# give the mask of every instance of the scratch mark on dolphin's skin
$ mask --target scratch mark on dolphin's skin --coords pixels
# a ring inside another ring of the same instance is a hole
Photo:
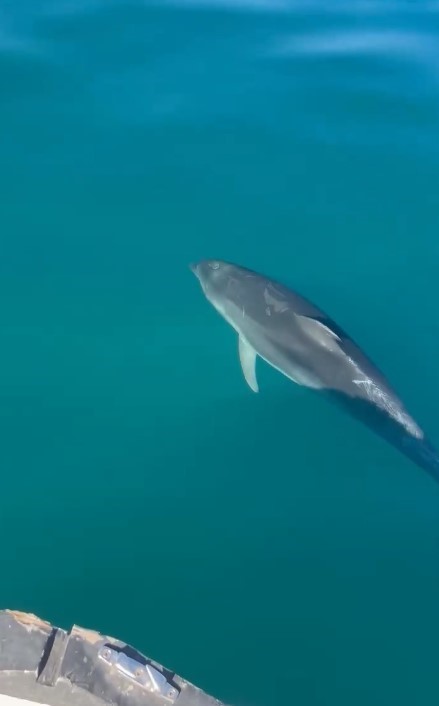
[[[424,438],[423,432],[405,412],[399,409],[385,393],[377,387],[377,385],[369,378],[367,379],[354,379],[353,381],[356,385],[361,386],[365,389],[368,397],[379,407],[388,413],[393,418],[403,425],[406,430],[413,436],[420,439]]]
[[[284,297],[277,298],[271,294],[267,286],[264,290],[264,299],[267,305],[272,306],[274,313],[282,313],[288,310],[288,305]]]

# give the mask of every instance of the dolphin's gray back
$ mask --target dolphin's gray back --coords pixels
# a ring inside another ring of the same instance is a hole
[[[403,403],[380,370],[345,331],[321,309],[301,295],[279,283],[249,270],[239,268],[232,276],[237,282],[229,284],[242,308],[240,327],[245,338],[263,358],[285,373],[298,371],[309,384],[333,395],[344,407],[348,406],[354,415],[362,418],[369,425],[388,437],[387,428],[389,423],[393,434],[394,428],[416,440],[424,439],[424,433],[407,411]]]
[[[353,378],[358,378],[360,371],[366,379],[373,379],[382,390],[399,401],[383,374],[344,330],[321,309],[301,295],[286,287],[266,277],[245,270],[242,274],[244,285],[242,296],[243,319],[241,326],[251,344],[257,343],[256,348],[270,346],[278,351],[283,356],[293,358],[296,363],[302,365],[316,374],[326,388],[335,389],[353,396],[367,396],[364,387],[353,382]],[[318,328],[319,322],[335,335],[330,346],[322,345],[322,337]],[[315,335],[310,336],[315,321]]]
[[[242,326],[248,329],[249,342],[258,345],[262,351],[272,356],[272,361],[280,370],[289,361],[322,383],[323,390],[330,398],[428,472],[435,480],[439,482],[439,455],[416,421],[410,416],[401,400],[378,368],[365,354],[350,336],[325,312],[301,295],[278,283],[247,270],[244,275],[247,292],[244,303],[244,319],[248,318],[249,324]],[[336,336],[325,347],[324,329],[319,329],[320,323]],[[317,331],[316,337],[313,325]]]

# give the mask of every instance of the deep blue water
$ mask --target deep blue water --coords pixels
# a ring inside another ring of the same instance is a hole
[[[3,3],[0,9],[1,168],[0,293],[0,397],[2,482],[0,606],[32,611],[66,628],[75,622],[124,639],[218,697],[237,706],[326,706],[437,705],[439,697],[439,487],[424,473],[368,431],[263,364],[258,365],[259,396],[246,386],[239,366],[236,337],[205,300],[187,264],[204,256],[228,259],[283,280],[324,308],[353,336],[384,371],[428,434],[439,446],[439,316],[439,4],[435,2],[244,0],[121,3],[110,0],[31,0]]]

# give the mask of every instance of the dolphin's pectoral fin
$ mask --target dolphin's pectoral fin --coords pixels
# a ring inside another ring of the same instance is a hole
[[[337,334],[319,320],[300,315],[297,315],[298,322],[304,332],[317,343],[329,350],[334,351],[340,348],[341,339]]]
[[[246,381],[251,389],[255,392],[259,391],[256,375],[256,353],[249,343],[239,336],[239,354],[242,370]]]

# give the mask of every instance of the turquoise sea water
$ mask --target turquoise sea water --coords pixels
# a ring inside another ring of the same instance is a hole
[[[30,611],[67,628],[74,622],[120,637],[220,698],[237,706],[326,706],[437,705],[439,696],[439,489],[428,476],[368,431],[263,364],[258,365],[259,396],[248,389],[239,367],[236,336],[204,299],[187,263],[206,256],[229,259],[279,278],[319,304],[350,332],[385,372],[429,435],[439,446],[439,275],[439,5],[435,2],[240,0],[123,3],[110,0],[29,0],[0,7],[1,170],[0,290],[1,546],[0,606]]]

